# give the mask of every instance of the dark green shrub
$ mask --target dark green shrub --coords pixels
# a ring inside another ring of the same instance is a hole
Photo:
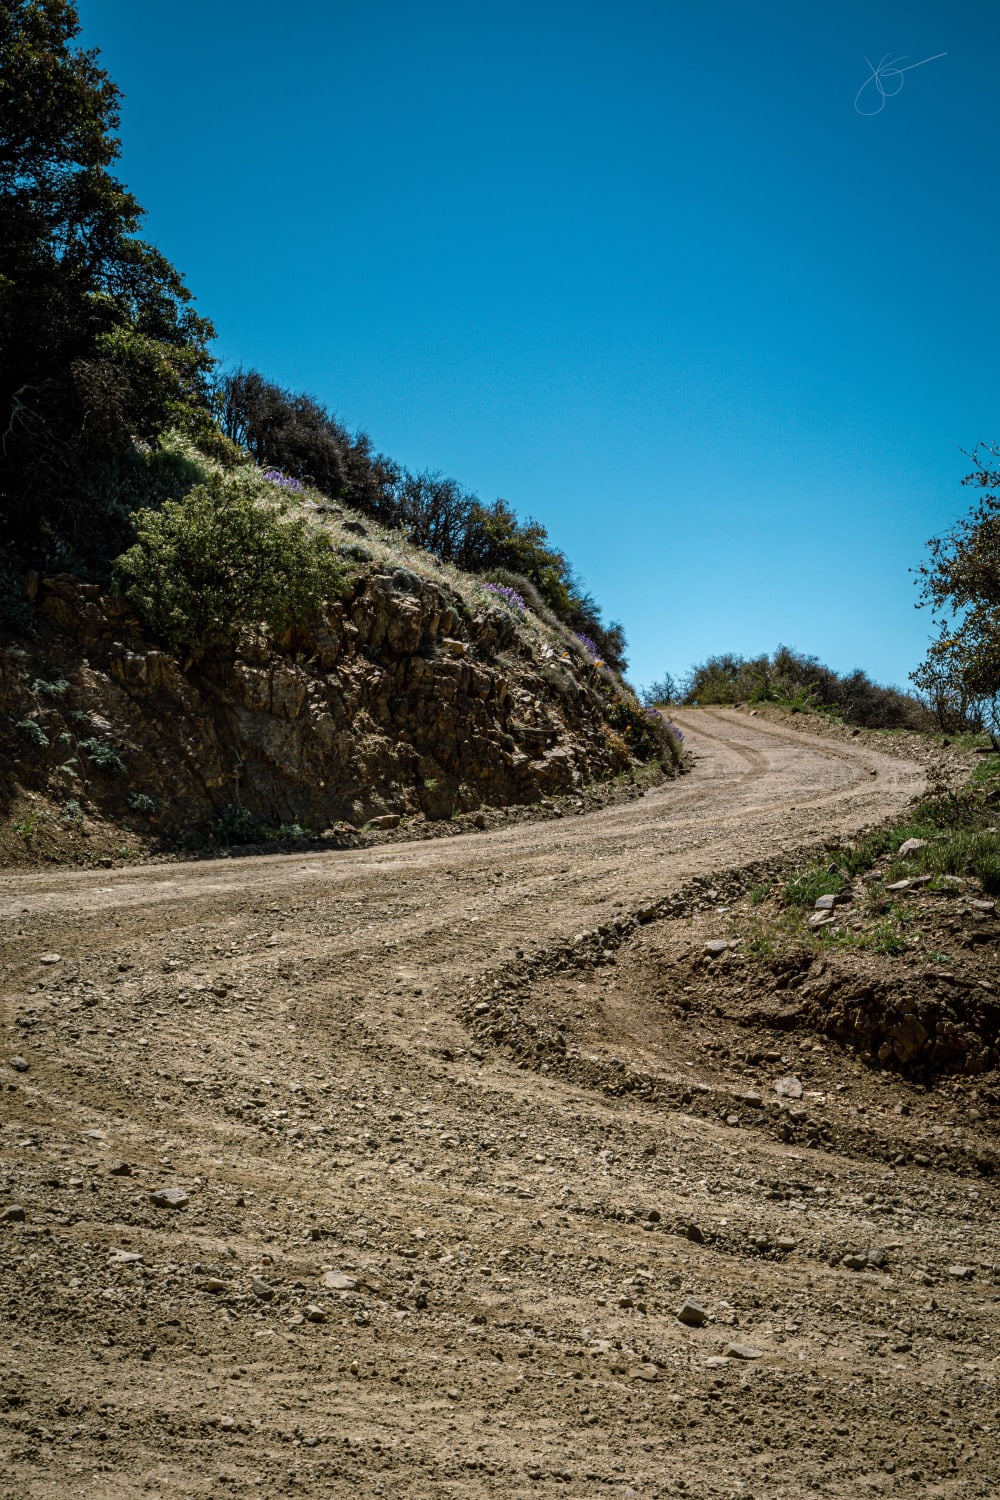
[[[92,737],[79,742],[78,748],[86,754],[90,763],[98,769],[120,778],[126,774],[125,764],[113,746],[98,738]]]
[[[113,564],[115,586],[148,626],[176,652],[195,659],[214,649],[231,647],[244,629],[263,625],[276,636],[318,614],[324,601],[333,595],[342,575],[327,534],[310,531],[304,519],[289,517],[282,507],[260,502],[254,476],[240,473],[227,477],[212,476],[179,502],[166,503],[162,511],[136,517],[137,542]]]
[[[50,743],[49,737],[37,722],[31,719],[25,719],[16,724],[17,731],[32,745],[38,748],[47,748]]]
[[[264,830],[261,824],[246,808],[232,804],[226,804],[218,810],[211,829],[212,840],[223,844],[242,844],[258,842],[264,835]]]
[[[59,699],[64,698],[70,686],[69,682],[61,675],[54,675],[51,680],[36,678],[31,685],[31,691],[34,696],[46,696]]]

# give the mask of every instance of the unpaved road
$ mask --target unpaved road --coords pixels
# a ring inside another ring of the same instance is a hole
[[[2,1149],[0,1299],[10,1332],[0,1352],[0,1496],[606,1496],[991,1495],[997,1493],[995,1190],[990,1181],[783,1146],[770,1135],[575,1086],[473,1048],[458,1011],[503,961],[653,902],[688,880],[852,831],[899,809],[925,785],[923,767],[907,759],[722,712],[686,711],[679,719],[698,758],[695,773],[625,806],[530,827],[352,852],[0,878]],[[857,1112],[858,1068],[830,1049],[826,1089]],[[828,1264],[830,1246],[875,1253],[867,1270]],[[684,1326],[675,1314],[688,1294],[705,1304],[706,1326]],[[181,1189],[183,1207],[155,1206],[156,1189]],[[867,1131],[892,1117],[892,1081]],[[627,1060],[630,1036],[607,1038]],[[697,1085],[697,1059],[676,1058]],[[726,1354],[733,1341],[760,1358]]]

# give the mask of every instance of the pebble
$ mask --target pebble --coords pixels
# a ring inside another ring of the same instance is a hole
[[[803,1091],[802,1083],[797,1076],[787,1076],[777,1079],[773,1086],[775,1093],[781,1098],[801,1099]]]
[[[726,1348],[726,1355],[731,1358],[747,1361],[757,1360],[764,1357],[764,1351],[739,1343],[730,1343]]]
[[[730,946],[729,942],[725,940],[717,939],[705,942],[705,952],[710,957],[716,957],[720,956],[728,950]]]
[[[140,1253],[121,1250],[116,1250],[111,1252],[108,1258],[108,1264],[119,1266],[139,1264],[143,1263],[143,1255]]]
[[[164,1208],[179,1209],[185,1207],[189,1202],[189,1195],[181,1188],[160,1188],[153,1190],[149,1195],[154,1206]]]
[[[852,1252],[843,1257],[843,1264],[849,1269],[859,1271],[865,1269],[868,1264],[868,1256]]]
[[[28,1061],[22,1056],[19,1055],[14,1057],[10,1061],[10,1065],[15,1071],[22,1072],[28,1071],[29,1067]]]
[[[792,1236],[787,1234],[779,1236],[776,1242],[778,1250],[784,1252],[789,1252],[794,1251],[797,1247],[797,1240]]]
[[[728,1357],[724,1356],[712,1356],[706,1362],[706,1368],[711,1369],[720,1369],[728,1367],[729,1363]]]
[[[24,1222],[26,1217],[24,1208],[18,1205],[9,1205],[0,1212],[0,1222],[9,1223],[13,1223]]]
[[[208,1276],[201,1281],[200,1285],[202,1290],[210,1293],[217,1294],[227,1290],[227,1283],[222,1279],[215,1276]]]
[[[39,962],[44,965],[54,965],[61,962],[61,955],[51,952],[41,956]]]
[[[973,1277],[974,1271],[972,1267],[961,1265],[953,1265],[948,1267],[947,1273],[952,1279],[959,1280],[968,1280]]]
[[[323,1308],[316,1304],[310,1304],[305,1307],[304,1314],[306,1320],[315,1323],[321,1323],[326,1321],[327,1314]]]
[[[827,893],[819,896],[814,903],[814,910],[818,912],[828,912],[833,910],[838,903],[838,896],[833,893]]]
[[[708,1320],[708,1314],[704,1307],[696,1300],[692,1298],[687,1298],[677,1315],[679,1321],[689,1326],[696,1327],[702,1327]]]
[[[705,1234],[697,1223],[692,1222],[687,1225],[686,1236],[689,1241],[698,1244],[705,1244]]]
[[[915,838],[911,838],[904,841],[900,846],[897,852],[899,856],[905,857],[922,849],[927,846],[927,840]]]
[[[358,1284],[355,1278],[337,1271],[328,1271],[323,1275],[322,1282],[323,1286],[329,1289],[339,1291],[352,1291],[356,1289]]]
[[[659,1379],[659,1371],[655,1365],[649,1363],[645,1363],[629,1370],[629,1378],[634,1380],[638,1379],[648,1382],[653,1382]]]
[[[261,1300],[268,1301],[273,1298],[275,1290],[273,1286],[257,1276],[251,1279],[251,1290],[256,1297]]]

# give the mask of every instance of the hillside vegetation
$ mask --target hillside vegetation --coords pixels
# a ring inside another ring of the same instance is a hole
[[[540,522],[520,519],[505,499],[485,503],[442,474],[407,472],[307,394],[283,389],[256,371],[221,372],[209,353],[212,325],[193,311],[191,291],[160,252],[137,237],[144,211],[114,175],[121,94],[91,52],[77,48],[77,9],[65,0],[21,0],[0,12],[0,423],[0,816],[8,854],[45,848],[53,856],[103,822],[144,840],[228,840],[277,831],[452,817],[581,791],[597,781],[680,765],[679,737],[625,685],[625,633],[602,614]]]
[[[773,702],[797,711],[817,711],[847,724],[876,729],[905,729],[933,731],[936,719],[928,707],[918,699],[895,688],[880,686],[860,669],[844,676],[821,664],[818,659],[781,645],[773,654],[748,659],[732,652],[714,656],[692,669],[681,690],[682,701],[704,705]]]

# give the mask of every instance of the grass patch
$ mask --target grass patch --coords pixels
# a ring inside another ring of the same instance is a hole
[[[800,907],[812,906],[819,897],[826,894],[835,894],[843,890],[848,883],[847,878],[839,869],[832,873],[828,866],[813,866],[800,872],[787,881],[782,892],[785,906]]]
[[[872,952],[892,957],[900,955],[909,947],[908,940],[903,929],[903,923],[908,916],[891,909],[888,913],[880,917],[876,921],[861,929],[821,928],[817,934],[817,942],[820,947]]]

